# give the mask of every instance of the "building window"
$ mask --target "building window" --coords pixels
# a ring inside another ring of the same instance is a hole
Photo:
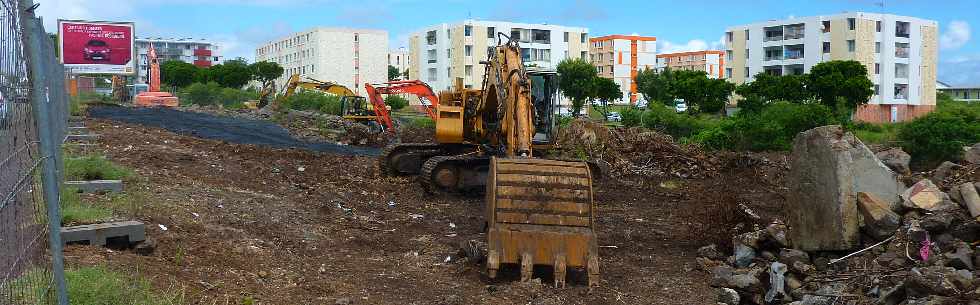
[[[894,95],[895,99],[908,99],[908,84],[895,84],[894,89]]]
[[[855,52],[856,48],[856,44],[855,40],[847,40],[848,53],[849,52]]]
[[[829,42],[823,42],[823,53],[831,53],[831,43]]]
[[[495,27],[488,27],[487,30],[487,38],[495,38],[496,32]]]
[[[428,71],[428,81],[433,82],[437,81],[437,69],[435,68],[429,68]]]
[[[588,54],[587,51],[581,51],[580,55],[580,59],[585,60],[588,58]]]
[[[447,80],[452,80],[452,76],[451,72],[452,70],[451,68],[447,68]]]
[[[566,43],[570,42],[569,41],[569,32],[564,32],[564,38],[563,36],[564,40],[562,40]]]
[[[359,34],[356,34],[355,32],[354,37],[354,41],[357,42],[359,41]]]
[[[451,59],[452,58],[451,55],[451,49],[448,48],[446,49],[447,59]]]
[[[895,57],[900,58],[909,58],[910,49],[909,47],[909,43],[896,43],[895,46]]]
[[[429,45],[435,45],[437,42],[437,31],[428,31],[426,35],[427,43]]]
[[[847,20],[848,30],[852,31],[856,29],[856,19],[854,18],[847,18]]]
[[[764,28],[764,41],[778,41],[783,39],[783,28],[780,26],[776,26],[774,27],[770,27]]]
[[[896,22],[896,37],[910,38],[910,23],[908,22],[902,22],[898,21],[900,22]]]
[[[745,54],[746,54],[745,58],[748,59],[750,58],[750,54],[749,49],[745,49]]]
[[[437,54],[436,50],[432,49],[434,50],[427,50],[427,62],[431,64],[436,63],[437,61]]]
[[[880,95],[880,86],[879,84],[875,84],[874,87],[874,95],[876,96]]]
[[[909,71],[908,64],[897,63],[896,65],[895,63],[895,77],[898,78],[908,78],[909,74]]]
[[[750,33],[749,29],[745,29],[747,30],[744,30],[745,40],[750,40]]]
[[[733,61],[734,55],[732,50],[726,50],[726,57],[729,62]]]
[[[827,33],[830,32],[831,28],[831,22],[829,21],[822,21],[822,31],[823,33]]]
[[[733,42],[733,32],[726,32],[726,41],[730,43]]]
[[[472,46],[470,45],[466,45],[464,48],[465,56],[472,56]]]
[[[880,54],[881,52],[881,42],[876,42],[875,45],[875,52],[876,54]]]
[[[744,70],[744,76],[745,78],[749,78],[750,76],[750,71],[749,67],[745,67]]]
[[[876,76],[877,75],[880,74],[880,65],[879,63],[875,63],[875,68],[874,72]]]
[[[588,39],[587,34],[588,33],[582,33],[580,38],[580,42],[582,43],[586,43]]]
[[[550,30],[532,30],[531,32],[532,38],[531,42],[536,43],[546,44],[550,44],[551,43],[550,36]]]
[[[468,25],[465,25],[464,28],[464,35],[465,37],[469,37],[472,36],[472,26]]]
[[[881,28],[882,22],[880,21],[876,21],[876,32],[881,32]]]
[[[732,78],[733,70],[732,68],[725,68],[725,72],[726,78]]]
[[[804,54],[804,44],[799,44],[797,45],[792,45],[786,46],[784,54],[785,59],[798,59],[803,58]]]
[[[473,66],[471,65],[466,65],[464,71],[465,69],[465,76],[468,77],[472,77],[473,71]]]

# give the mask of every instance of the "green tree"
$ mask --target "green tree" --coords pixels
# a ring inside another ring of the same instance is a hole
[[[580,114],[585,102],[591,98],[593,94],[592,86],[597,74],[596,68],[591,63],[579,58],[562,60],[556,68],[560,76],[559,89],[564,95],[572,100],[572,107],[573,112],[576,116]]]
[[[400,110],[406,107],[409,103],[408,99],[398,95],[390,95],[385,98],[386,105],[390,106],[392,110]]]
[[[734,85],[724,80],[718,79],[711,79],[707,77],[707,73],[703,71],[683,70],[671,72],[673,78],[669,80],[673,98],[684,99],[687,104],[694,111],[688,110],[691,112],[717,113],[724,110],[726,102],[734,90]]]
[[[409,69],[406,69],[402,74],[402,79],[407,80],[409,79]]]
[[[622,99],[623,93],[620,89],[619,85],[617,84],[611,79],[600,77],[595,77],[591,86],[593,90],[592,95],[593,98],[592,103],[592,107],[602,113],[604,120],[607,119],[609,112],[608,104],[613,101]]]
[[[209,68],[212,70],[212,76],[222,87],[237,88],[241,88],[253,78],[252,72],[246,59],[242,58],[237,58]]]
[[[193,83],[198,72],[199,68],[193,64],[177,60],[169,60],[160,65],[161,75],[161,82],[174,87],[183,88]]]
[[[391,81],[397,80],[401,74],[397,67],[390,65],[388,67],[388,80]]]
[[[278,63],[266,61],[263,61],[254,63],[249,66],[252,75],[254,79],[262,83],[263,88],[271,84],[274,80],[280,78],[284,73],[284,68],[279,65]]]
[[[872,81],[868,77],[867,68],[858,61],[849,60],[847,61],[831,61],[820,63],[812,67],[810,72],[807,76],[805,84],[809,92],[822,104],[836,110],[840,116],[844,110],[849,113],[854,111],[859,105],[866,104],[874,93]]]
[[[807,75],[796,75],[776,76],[765,73],[760,73],[755,76],[753,81],[737,86],[735,93],[739,94],[744,99],[745,103],[740,102],[740,106],[743,110],[752,111],[756,111],[761,107],[779,101],[786,101],[794,103],[807,103],[813,99],[812,93],[807,89],[806,85]]]
[[[670,86],[672,81],[673,72],[668,68],[660,72],[649,68],[639,72],[636,77],[637,88],[647,101],[652,102],[659,102],[666,105],[673,101],[673,94]]]

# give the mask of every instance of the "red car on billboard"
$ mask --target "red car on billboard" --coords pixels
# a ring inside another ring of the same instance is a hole
[[[90,22],[79,21],[61,21],[59,28],[63,63],[68,67],[77,66],[84,67],[86,72],[99,73],[111,73],[125,70],[124,67],[134,67],[134,51],[133,47],[134,39],[133,27],[131,23]]]

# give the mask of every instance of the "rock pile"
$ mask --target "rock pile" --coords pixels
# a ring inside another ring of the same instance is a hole
[[[895,165],[886,166],[857,139],[833,126],[826,126],[802,133],[796,138],[790,177],[792,192],[800,192],[788,198],[787,224],[775,220],[767,227],[733,237],[732,255],[712,244],[699,249],[698,267],[712,275],[711,286],[718,287],[717,304],[784,304],[803,305],[858,304],[955,304],[980,305],[980,183],[963,180],[973,176],[969,164],[952,166],[938,183],[926,178],[917,181],[910,187],[896,190]]]

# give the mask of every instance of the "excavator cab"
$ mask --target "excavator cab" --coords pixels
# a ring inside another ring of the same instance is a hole
[[[527,73],[532,85],[531,88],[531,96],[534,109],[533,123],[535,128],[535,133],[532,139],[533,145],[550,146],[554,141],[557,122],[555,113],[559,103],[558,94],[558,73],[553,70],[548,70],[531,68],[527,68]]]

